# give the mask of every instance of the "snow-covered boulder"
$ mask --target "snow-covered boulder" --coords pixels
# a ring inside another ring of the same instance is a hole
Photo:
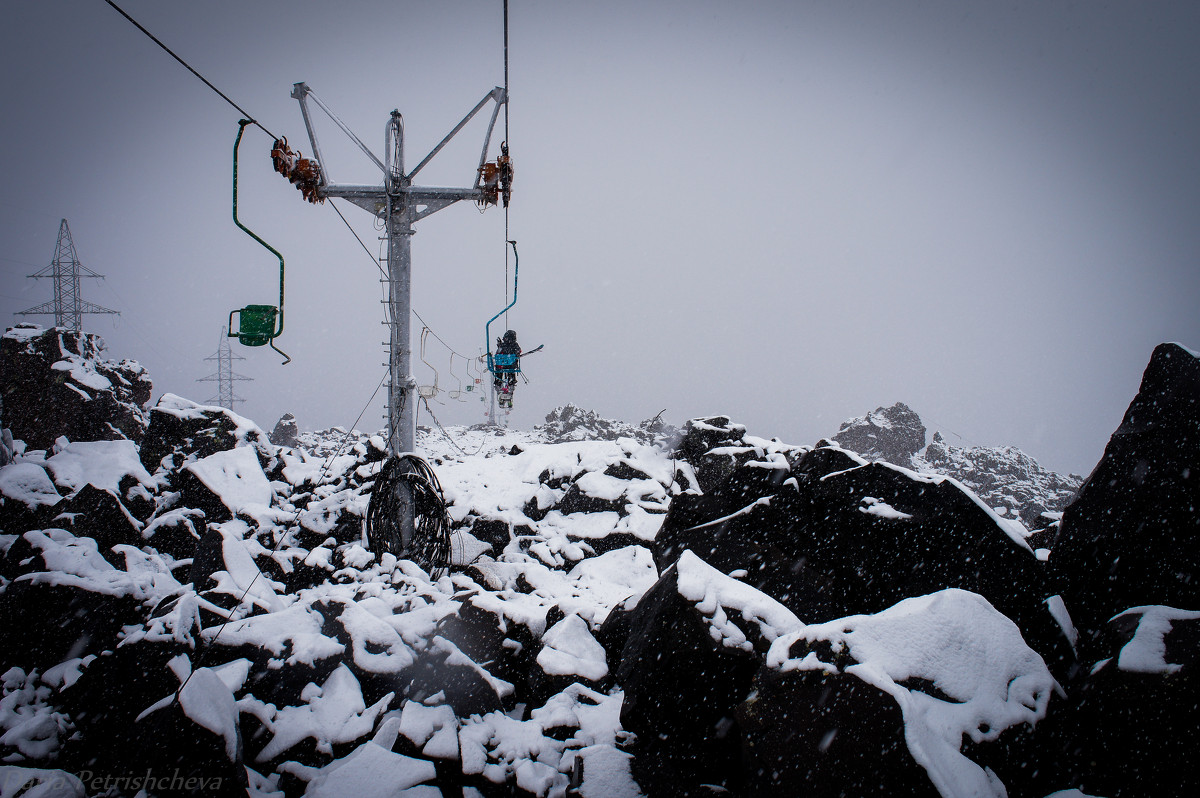
[[[708,783],[736,788],[740,779],[741,742],[732,711],[749,694],[751,678],[761,664],[762,652],[723,645],[719,636],[711,633],[703,611],[683,593],[680,568],[671,567],[631,612],[615,680],[625,693],[620,715],[622,727],[635,735],[633,774],[648,795],[687,794]],[[687,564],[699,559],[687,551],[681,559]]]
[[[1000,517],[963,486],[950,478],[916,473],[885,462],[870,463],[836,447],[821,447],[803,454],[792,464],[780,454],[746,462],[715,490],[701,497],[676,496],[654,544],[657,565],[664,570],[685,550],[691,550],[724,572],[744,571],[746,580],[806,620],[817,621],[881,610],[904,599],[952,587],[977,592],[1013,621],[1058,673],[1065,673],[1075,662],[1069,643],[1044,603],[1051,594],[1042,565],[1026,543],[1020,522]]]
[[[140,441],[147,423],[146,406],[151,397],[152,384],[145,368],[130,359],[117,362],[102,357],[107,344],[97,335],[60,328],[45,329],[33,324],[18,324],[0,336],[0,371],[4,376],[4,426],[31,449],[49,449],[60,435],[78,441],[126,439]]]
[[[689,553],[685,552],[635,610],[617,681],[626,690],[621,724],[637,734],[632,772],[649,794],[685,794],[708,782],[740,794],[793,795],[889,794],[959,796],[1004,796],[1005,788],[999,777],[978,761],[1006,730],[1025,735],[1044,718],[1056,683],[1041,658],[1025,643],[1017,626],[977,594],[953,589],[908,599],[879,612],[836,619],[823,624],[805,624],[783,604]]]
[[[180,655],[167,664],[179,680],[178,690],[173,690],[157,702],[142,710],[135,719],[133,746],[123,767],[129,773],[169,774],[183,790],[158,783],[148,793],[188,792],[210,796],[242,796],[247,794],[247,774],[243,764],[238,711],[232,691],[219,674],[211,668],[199,667],[193,671],[188,656]]]
[[[292,763],[287,764],[288,773],[308,783],[303,794],[309,798],[391,798],[398,795],[436,795],[441,793],[431,786],[424,792],[418,785],[434,781],[438,771],[432,761],[413,758],[392,752],[400,725],[400,719],[392,719],[383,725],[372,740],[360,745],[347,755],[319,769],[308,768]],[[457,737],[453,743],[457,751]],[[408,707],[419,706],[409,702]],[[449,728],[453,736],[454,726]]]
[[[1196,755],[1195,724],[1200,698],[1200,612],[1158,605],[1134,607],[1115,616],[1107,623],[1097,652],[1104,657],[1082,676],[1071,696],[1071,707],[1060,719],[1055,750],[1069,777],[1062,783],[1078,787],[1087,794],[1108,796],[1189,795],[1200,785],[1200,762]]]
[[[8,545],[4,570],[13,577],[0,594],[0,628],[5,629],[4,645],[0,647],[0,672],[9,665],[45,670],[67,659],[92,654],[114,645],[125,626],[137,620],[143,603],[159,595],[151,573],[144,571],[133,574],[120,569],[103,556],[93,538],[77,537],[61,529],[29,531]],[[124,564],[129,547],[123,545],[120,561]],[[161,585],[168,590],[169,576]]]
[[[255,451],[250,447],[240,446],[214,453],[190,463],[181,470],[179,481],[183,500],[187,506],[202,509],[210,523],[219,523],[237,516],[252,518],[269,513],[272,496],[271,484],[263,471]]]
[[[24,532],[50,525],[50,519],[58,513],[54,508],[61,503],[62,497],[50,476],[41,464],[30,462],[14,462],[0,467],[0,528],[5,534],[18,535]]]
[[[251,446],[265,466],[274,461],[276,449],[270,442],[267,435],[253,422],[223,407],[201,405],[173,394],[164,394],[150,411],[148,426],[140,447],[140,458],[148,472],[153,473],[164,466],[164,458],[172,457],[170,468],[175,469],[186,463],[241,446]]]
[[[745,426],[733,423],[726,415],[691,419],[686,422],[675,452],[678,458],[687,462],[695,472],[696,484],[686,486],[707,492],[722,482],[741,463],[750,457],[752,451],[744,445]]]
[[[138,547],[142,541],[140,533],[143,525],[129,511],[114,491],[98,488],[88,482],[58,508],[60,512],[55,521],[78,538],[93,541],[102,556],[117,566],[122,565],[124,555],[113,548],[123,545]]]
[[[988,750],[1004,736],[1031,736],[1045,716],[1057,685],[1040,657],[1027,646],[1016,626],[978,594],[952,589],[905,600],[881,612],[844,618],[783,633],[772,642],[756,692],[739,709],[752,755],[750,784],[773,794],[847,795],[858,794],[969,796],[1002,797],[1026,792],[1022,767],[1037,771],[1039,763],[995,758]],[[789,721],[794,713],[814,704],[820,708],[795,723]],[[890,729],[899,710],[902,735]]]

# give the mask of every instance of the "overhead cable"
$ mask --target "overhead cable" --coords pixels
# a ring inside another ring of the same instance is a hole
[[[150,39],[198,78],[208,87],[238,111],[251,122],[274,140],[278,138],[240,106],[215,86],[195,69],[145,28],[112,0],[104,1],[124,17]]]

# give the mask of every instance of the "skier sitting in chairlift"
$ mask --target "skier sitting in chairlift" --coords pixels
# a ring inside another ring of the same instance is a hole
[[[497,338],[496,353],[494,360],[494,386],[498,395],[498,403],[500,407],[509,409],[513,408],[513,395],[515,391],[517,376],[520,372],[520,362],[521,348],[518,344],[515,331],[508,329],[501,338]]]

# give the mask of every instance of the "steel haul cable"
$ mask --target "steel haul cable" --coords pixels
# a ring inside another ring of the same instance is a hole
[[[104,1],[119,13],[145,35],[187,69],[213,91],[255,125],[274,140],[278,138],[256,120],[245,110],[215,86],[201,74],[116,4],[113,0]]]

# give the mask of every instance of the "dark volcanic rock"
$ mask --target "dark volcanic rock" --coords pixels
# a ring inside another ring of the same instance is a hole
[[[590,513],[613,512],[624,514],[626,501],[623,495],[615,499],[604,498],[590,495],[576,483],[571,486],[554,508],[565,515],[575,513]]]
[[[0,467],[4,470],[0,474],[0,528],[4,533],[18,535],[33,529],[41,529],[48,525],[51,518],[58,513],[62,499],[53,481],[42,465],[33,463],[14,463]]]
[[[926,429],[917,414],[902,402],[887,408],[880,407],[864,416],[852,419],[843,423],[834,439],[840,446],[855,452],[870,460],[882,460],[906,467],[910,464],[912,457],[925,446]]]
[[[269,437],[271,443],[278,446],[296,447],[298,443],[299,430],[294,415],[286,412],[278,421]]]
[[[732,423],[727,416],[690,419],[685,425],[676,452],[677,457],[691,464],[701,492],[708,492],[720,484],[740,465],[754,456],[754,450],[743,443],[746,428],[742,425]]]
[[[1058,756],[1071,772],[1070,784],[1089,794],[1128,798],[1150,795],[1193,795],[1200,791],[1200,759],[1196,757],[1195,725],[1200,699],[1200,613],[1159,606],[1133,608],[1108,622],[1096,647],[1106,657],[1084,677],[1082,685],[1072,692],[1070,709],[1058,731]]]
[[[0,629],[4,629],[4,642],[0,649],[0,665],[15,664],[27,669],[31,666],[43,670],[67,659],[98,652],[114,645],[123,627],[141,621],[141,602],[124,592],[119,583],[109,582],[108,577],[118,575],[118,571],[96,551],[96,542],[86,538],[77,538],[62,530],[29,531],[11,545],[5,563],[6,572],[20,574],[0,592]],[[50,569],[53,565],[70,567],[77,573],[65,574]]]
[[[137,768],[128,768],[131,773],[158,773],[171,776],[157,781],[155,795],[197,795],[234,798],[247,795],[247,774],[242,759],[242,745],[238,721],[238,711],[232,695],[213,671],[201,667],[188,681],[176,700],[168,702],[139,720],[135,727],[134,755],[125,762],[137,761]]]
[[[441,637],[435,637],[430,647],[418,652],[415,663],[410,672],[412,677],[410,695],[416,699],[427,699],[440,693],[444,703],[452,707],[457,715],[461,717],[503,710],[504,700],[513,694],[511,683],[499,681],[451,642]]]
[[[158,551],[167,554],[176,559],[185,559],[194,557],[201,533],[205,528],[203,511],[189,508],[168,511],[157,517],[141,531],[144,542]]]
[[[855,795],[922,796],[939,797],[924,768],[913,759],[906,744],[903,716],[894,699],[866,682],[844,673],[829,674],[823,671],[778,672],[764,667],[754,678],[754,694],[738,707],[738,718],[746,739],[748,795],[835,797]]]
[[[444,618],[437,624],[437,635],[450,642],[475,663],[486,663],[489,673],[514,685],[518,702],[530,700],[529,678],[541,646],[536,635],[526,625],[500,615],[496,610],[481,606],[481,599],[474,597],[462,602],[457,613]]]
[[[113,546],[125,544],[137,547],[143,542],[140,534],[141,524],[135,520],[116,495],[111,491],[99,488],[89,483],[81,488],[59,507],[60,515],[56,520],[58,524],[69,529],[77,538],[91,538],[95,541],[101,555],[118,567],[123,563],[123,558],[111,550]]]
[[[953,482],[919,475],[882,463],[861,464],[838,449],[818,448],[802,456],[792,467],[765,480],[761,469],[743,465],[721,488],[704,497],[676,497],[654,544],[656,562],[661,570],[688,548],[720,571],[746,570],[746,581],[784,604],[805,621],[821,621],[854,614],[877,612],[901,600],[949,588],[959,588],[980,594],[1020,626],[1030,644],[1062,675],[1075,663],[1069,644],[1043,603],[1051,593],[1041,566],[1019,535]]]
[[[145,405],[151,400],[151,380],[140,364],[127,360],[117,362],[101,358],[106,346],[100,336],[61,328],[44,329],[33,324],[20,324],[8,330],[0,340],[0,374],[4,375],[3,384],[4,424],[16,439],[25,441],[30,449],[49,449],[60,435],[79,441],[129,439],[139,442],[147,423]]]
[[[631,614],[616,681],[626,690],[620,716],[623,728],[636,733],[634,775],[648,795],[677,795],[700,794],[700,785],[717,784],[736,791],[741,777],[741,736],[734,709],[750,692],[751,680],[759,665],[759,658],[751,652],[726,647],[714,640],[701,613],[678,593],[677,570],[672,568],[644,595]]]
[[[1050,562],[1086,650],[1113,615],[1131,606],[1158,604],[1200,610],[1200,363],[1195,354],[1176,344],[1162,344],[1155,349],[1137,394],[1107,446],[1103,457],[1080,490],[1077,500],[1066,509]]]
[[[154,473],[163,463],[164,458],[171,456],[176,458],[172,467],[176,468],[186,460],[200,459],[241,444],[253,446],[265,471],[270,471],[273,464],[275,450],[264,432],[248,420],[222,407],[200,405],[172,394],[164,394],[150,411],[150,419],[140,450],[141,461],[149,472]]]

